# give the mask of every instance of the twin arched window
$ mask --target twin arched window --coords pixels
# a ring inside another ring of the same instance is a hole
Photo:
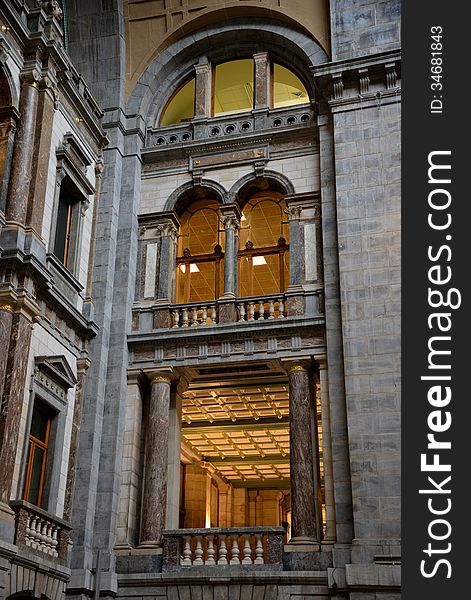
[[[254,107],[254,59],[241,59],[218,64],[213,69],[212,102],[212,116],[219,116],[251,111]],[[272,102],[272,108],[280,108],[309,103],[309,95],[303,83],[295,73],[280,64],[274,63],[271,70]],[[164,109],[158,126],[164,126],[189,121],[195,117],[195,78],[193,77],[182,85],[171,98]]]
[[[238,269],[238,296],[245,298],[271,295],[285,292],[289,282],[289,227],[284,211],[286,207],[282,194],[271,191],[253,194],[244,206],[240,225],[237,257]],[[224,292],[224,272],[225,234],[218,203],[213,200],[200,200],[189,207],[182,216],[178,246],[177,271],[177,303],[202,302],[218,299]]]

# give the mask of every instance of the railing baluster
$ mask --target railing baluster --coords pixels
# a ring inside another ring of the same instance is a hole
[[[202,310],[202,323],[200,323],[204,326],[208,325],[208,310],[206,306],[204,306]]]
[[[255,307],[254,302],[249,302],[249,321],[253,321],[256,319],[254,318],[255,312]]]
[[[217,311],[216,306],[212,306],[214,307],[211,307],[212,311],[211,316],[212,323],[210,324],[216,325],[217,323]]]
[[[180,311],[178,310],[174,310],[172,311],[173,319],[173,328],[179,328],[180,324]]]
[[[216,565],[215,556],[214,541],[214,537],[213,535],[209,535],[207,539],[208,541],[207,555],[207,559],[205,564],[209,566],[212,566]]]
[[[264,319],[265,311],[264,302],[261,300],[258,301],[259,307],[259,320],[263,320]]]
[[[233,565],[239,565],[240,563],[239,556],[240,552],[238,542],[238,536],[239,535],[236,534],[232,535],[232,547],[230,564]]]
[[[282,319],[285,318],[284,313],[285,308],[283,299],[280,299],[279,301],[278,314],[278,319]]]
[[[262,537],[262,535],[260,534],[256,534],[256,551],[255,549],[256,555],[255,564],[264,564]]]
[[[182,327],[188,327],[189,325],[189,319],[188,308],[183,308],[182,313]]]
[[[274,300],[270,300],[269,303],[269,320],[271,320],[275,319],[275,302]]]
[[[196,539],[195,560],[193,561],[193,565],[202,565],[204,564],[203,559],[202,536],[201,535],[197,535]]]
[[[245,534],[244,537],[244,547],[243,554],[244,552],[244,557],[242,561],[242,564],[253,564],[253,562],[251,556],[252,552],[250,540],[251,537],[250,534]]]
[[[226,535],[220,535],[219,537],[218,535],[219,545],[219,559],[217,564],[220,565],[228,565],[227,556]]]
[[[192,326],[198,326],[199,324],[199,317],[198,317],[200,309],[198,308],[194,308],[192,311]]]
[[[181,561],[181,565],[184,566],[192,566],[192,562],[191,557],[192,553],[191,548],[191,537],[189,536],[185,536],[184,539],[183,558]]]
[[[239,303],[241,304],[238,304],[239,317],[239,322],[245,322],[245,315],[246,313],[244,303]]]

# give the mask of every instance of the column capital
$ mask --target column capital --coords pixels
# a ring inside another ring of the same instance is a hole
[[[176,242],[178,238],[178,228],[173,223],[169,222],[165,222],[157,225],[157,230],[161,238],[162,237],[167,237]]]
[[[31,68],[33,69],[28,69],[21,72],[20,76],[21,86],[30,86],[38,88],[40,79],[40,74],[37,69]]]
[[[173,369],[169,369],[155,370],[147,370],[143,371],[147,377],[151,384],[156,383],[162,382],[170,384],[175,377]]]
[[[282,360],[282,366],[287,373],[289,374],[297,372],[304,372],[308,373],[311,371],[313,363],[312,363],[311,359],[304,357],[299,357],[298,359],[294,358]]]
[[[253,54],[253,57],[256,62],[261,62],[268,61],[269,59],[269,53],[264,51],[265,52],[258,52]]]
[[[285,214],[287,214],[289,222],[290,221],[299,221],[301,218],[302,210],[303,210],[301,206],[293,206],[289,207],[284,210]]]
[[[240,220],[234,215],[225,215],[227,216],[222,216],[220,219],[224,226],[225,230],[237,230],[237,232],[240,228]]]

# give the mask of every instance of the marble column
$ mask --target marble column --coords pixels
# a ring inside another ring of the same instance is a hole
[[[241,212],[237,205],[232,204],[221,207],[222,218],[221,218],[225,231],[224,284],[224,296],[230,298],[235,298],[237,294],[237,290],[236,286],[237,278],[238,233],[240,226]]]
[[[168,467],[169,422],[170,408],[171,374],[165,373],[152,376],[145,444],[145,462],[140,547],[156,548],[162,545],[162,532],[166,525],[166,518]]]
[[[168,479],[167,512],[167,517],[166,521],[168,529],[178,529],[180,522],[180,509],[181,441],[182,413],[182,398],[189,385],[183,379],[175,391],[171,393],[169,420]]]
[[[178,234],[178,228],[174,222],[166,222],[158,225],[157,229],[161,237],[160,254],[160,264],[158,286],[158,300],[163,301],[170,302],[174,301],[175,295],[175,283],[176,257]]]
[[[5,214],[7,221],[12,221],[24,225],[26,220],[31,177],[31,170],[34,147],[33,143],[36,125],[38,98],[38,88],[39,74],[35,69],[21,73],[21,82],[22,80],[19,108],[20,117],[16,134]]]
[[[43,78],[39,84],[39,91],[35,138],[33,150],[32,169],[32,177],[29,192],[29,198],[26,222],[36,233],[40,238],[44,214],[44,209],[46,194],[46,189],[51,153],[51,144],[55,105],[55,87],[49,78]]]
[[[270,62],[268,53],[264,52],[254,54],[255,70],[255,83],[254,88],[255,92],[254,105],[254,109],[268,109],[271,104],[271,83]]]
[[[9,342],[3,347],[8,349],[8,357],[1,404],[0,421],[0,503],[8,504],[10,497],[20,424],[26,381],[26,374],[32,330],[32,322],[31,317],[20,310],[12,313],[11,331]]]
[[[195,118],[207,118],[211,116],[211,86],[212,78],[211,65],[207,63],[203,63],[201,64],[195,65]]]
[[[324,472],[325,505],[326,515],[326,530],[322,542],[322,546],[330,546],[334,544],[336,540],[335,507],[333,480],[332,453],[331,440],[330,413],[329,388],[327,364],[325,360],[321,361],[317,360],[319,367],[319,373],[321,400],[322,440]]]
[[[14,107],[0,108],[0,211],[5,212],[6,200],[10,176],[15,135],[19,115]]]
[[[70,444],[69,456],[67,473],[63,519],[70,522],[72,509],[72,498],[75,481],[77,457],[78,441],[81,422],[82,412],[83,386],[86,373],[91,363],[89,357],[85,357],[77,359],[77,381],[75,389],[74,408]]]
[[[317,517],[318,479],[315,474],[318,469],[318,455],[315,443],[316,438],[315,433],[312,429],[314,406],[311,389],[308,366],[303,363],[297,363],[290,366],[289,371],[290,447],[291,497],[292,523],[292,535],[290,545],[301,545],[312,551],[318,550],[320,534],[317,527]]]

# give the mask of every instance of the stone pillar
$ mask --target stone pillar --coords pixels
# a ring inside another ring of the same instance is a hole
[[[199,118],[201,119],[211,117],[211,90],[212,78],[211,65],[208,63],[203,63],[201,64],[195,65],[195,118]]]
[[[157,548],[162,545],[162,532],[166,524],[168,456],[170,399],[171,377],[169,373],[152,375],[146,435],[144,479],[140,547]]]
[[[8,506],[10,498],[20,424],[26,381],[26,375],[33,323],[33,314],[22,307],[3,306],[0,312],[5,313],[11,312],[11,319],[10,336],[3,347],[7,350],[7,360],[0,414],[0,520],[7,521],[9,536],[14,534],[13,515]],[[13,537],[6,541],[13,542]]]
[[[66,485],[63,517],[65,521],[70,521],[72,508],[72,500],[73,490],[75,483],[77,456],[78,442],[82,413],[83,386],[86,373],[90,365],[90,359],[87,357],[77,359],[77,383],[75,389],[75,395],[73,419],[71,432],[69,456]]]
[[[5,212],[6,220],[25,225],[31,177],[31,170],[34,146],[32,142],[34,139],[37,114],[39,73],[33,69],[20,74],[22,83],[19,108],[20,117],[14,146],[10,179]]]
[[[268,109],[271,105],[271,97],[272,93],[269,55],[265,52],[254,54],[255,70],[255,81],[254,88],[255,92],[254,105],[254,109]]]
[[[160,260],[160,264],[158,288],[158,300],[169,303],[173,301],[175,296],[175,281],[176,257],[178,234],[178,227],[175,221],[167,221],[156,226],[161,237]]]
[[[128,376],[126,395],[126,409],[124,434],[122,475],[120,485],[120,494],[118,506],[117,531],[115,549],[128,551],[135,546],[138,539],[138,513],[137,509],[138,503],[138,490],[142,479],[141,468],[142,409],[142,398],[140,382],[140,371],[129,371]]]
[[[224,226],[225,234],[224,292],[224,297],[235,298],[237,294],[236,284],[237,280],[237,265],[238,243],[238,234],[240,226],[241,212],[237,205],[233,204],[220,207],[222,215],[221,220]]]
[[[290,231],[290,284],[289,288],[299,288],[302,283],[302,260],[301,227],[300,220],[302,211],[302,207],[298,206],[289,207],[284,211],[288,215]]]
[[[0,211],[4,212],[10,176],[16,128],[19,116],[15,108],[0,108]]]
[[[300,545],[311,551],[319,550],[319,543],[320,533],[317,529],[316,505],[318,494],[318,478],[314,475],[318,469],[318,457],[315,445],[315,436],[312,428],[314,405],[311,395],[310,379],[307,366],[302,362],[290,365],[289,372],[290,430],[290,454],[292,529],[291,545]]]
[[[330,411],[328,373],[326,360],[317,360],[319,367],[319,371],[321,402],[322,436],[323,437],[322,446],[323,452],[324,474],[325,503],[326,515],[326,530],[322,542],[322,546],[331,546],[336,542],[335,507],[333,480],[332,453],[331,442]]]
[[[171,395],[169,421],[168,475],[166,528],[171,529],[179,529],[180,521],[180,486],[181,464],[181,437],[182,415],[182,397],[188,386],[185,379]]]
[[[51,144],[55,105],[55,89],[53,83],[49,78],[43,78],[39,84],[39,93],[35,137],[33,151],[32,168],[33,166],[31,183],[29,191],[29,198],[26,222],[36,233],[41,238],[42,221],[43,222],[47,180],[51,155]]]

